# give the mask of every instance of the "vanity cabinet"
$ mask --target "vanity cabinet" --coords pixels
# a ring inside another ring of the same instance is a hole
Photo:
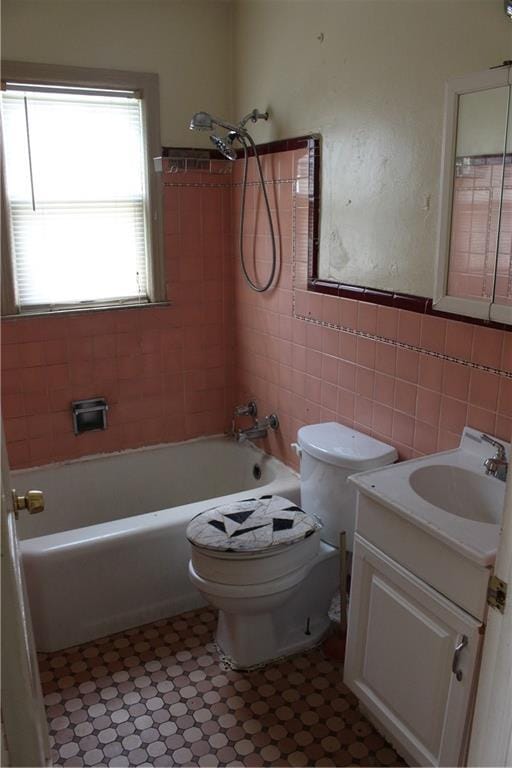
[[[468,721],[476,682],[482,635],[482,623],[356,532],[354,545],[348,633],[344,675],[345,682],[358,698],[370,717],[411,763],[436,766],[463,765],[466,748]]]

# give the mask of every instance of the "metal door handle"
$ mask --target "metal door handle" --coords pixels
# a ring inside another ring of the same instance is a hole
[[[458,667],[459,663],[460,655],[464,647],[468,645],[468,640],[467,636],[463,635],[459,643],[458,642],[455,648],[454,653],[452,664],[452,670],[453,674],[455,674],[457,681],[461,681],[463,676],[462,671]]]
[[[23,495],[19,495],[14,489],[12,490],[14,513],[17,520],[18,516],[18,511],[25,509],[31,514],[42,512],[44,509],[44,496],[42,491],[38,490],[29,490]]]

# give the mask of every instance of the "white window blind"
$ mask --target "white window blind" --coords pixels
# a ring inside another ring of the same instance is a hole
[[[2,106],[7,194],[10,209],[17,302],[21,309],[58,308],[71,305],[104,304],[147,299],[146,177],[141,102],[134,94],[63,92],[44,88],[35,90],[7,90],[2,93]]]

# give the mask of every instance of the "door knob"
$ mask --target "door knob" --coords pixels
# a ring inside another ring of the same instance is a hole
[[[25,509],[28,510],[29,514],[33,514],[41,512],[44,510],[44,495],[42,491],[38,490],[28,490],[25,495],[18,495],[14,488],[12,492],[13,496],[13,503],[16,519],[18,516],[18,511]]]

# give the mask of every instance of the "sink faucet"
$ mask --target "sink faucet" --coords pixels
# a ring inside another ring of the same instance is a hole
[[[484,460],[483,464],[487,475],[491,475],[503,481],[507,479],[508,464],[505,447],[504,445],[485,434],[481,434],[481,439],[492,445],[496,450],[495,455]]]

